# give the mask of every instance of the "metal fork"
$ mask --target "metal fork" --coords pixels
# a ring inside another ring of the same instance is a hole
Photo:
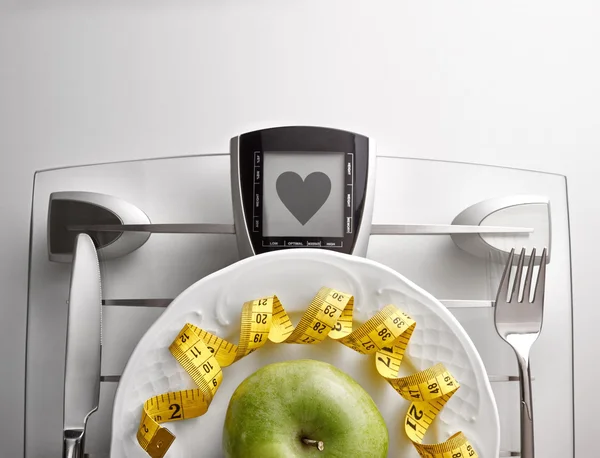
[[[523,270],[526,250],[523,248],[519,257],[513,288],[509,291],[511,272],[515,249],[511,250],[500,284],[496,298],[495,315],[495,324],[498,334],[512,347],[516,354],[519,368],[520,385],[521,451],[521,458],[534,458],[534,436],[531,380],[529,360],[530,349],[538,337],[542,326],[545,283],[547,249],[543,250],[538,274],[535,286],[531,285],[536,255],[536,250],[532,249],[523,287],[523,297],[519,298],[523,275]]]

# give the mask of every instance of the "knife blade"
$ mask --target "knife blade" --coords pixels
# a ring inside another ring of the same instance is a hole
[[[63,458],[83,458],[83,443],[87,419],[98,407],[99,402],[102,338],[102,308],[101,281],[98,257],[93,241],[87,234],[80,234],[76,237],[69,292],[64,393],[63,448]]]

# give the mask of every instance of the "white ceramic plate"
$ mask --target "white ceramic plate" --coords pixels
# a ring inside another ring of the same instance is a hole
[[[499,418],[494,398],[484,366],[471,340],[455,318],[433,297],[391,269],[364,258],[337,254],[322,250],[301,249],[281,251],[242,260],[195,283],[175,299],[139,342],[125,369],[116,394],[113,416],[111,458],[146,458],[147,454],[137,444],[136,433],[144,400],[158,394],[195,387],[191,379],[167,349],[185,323],[189,322],[237,344],[241,306],[245,301],[274,294],[278,296],[295,324],[320,287],[327,286],[353,294],[355,298],[355,320],[362,323],[384,306],[391,303],[401,308],[417,321],[417,325],[403,362],[404,374],[414,373],[441,361],[462,385],[439,415],[426,439],[429,443],[442,441],[461,429],[465,433],[482,458],[496,458],[499,453]],[[166,425],[177,437],[166,456],[172,458],[220,457],[223,421],[230,396],[242,380],[262,366],[277,361],[305,358],[317,359],[333,364],[353,377],[370,393],[386,421],[390,435],[389,456],[419,457],[403,431],[403,421],[408,405],[376,372],[373,357],[363,356],[329,339],[318,345],[269,344],[224,370],[223,382],[206,415],[195,419],[172,422]]]

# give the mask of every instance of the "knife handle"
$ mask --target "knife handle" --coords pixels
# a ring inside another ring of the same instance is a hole
[[[83,446],[84,430],[65,430],[63,437],[63,458],[84,458],[83,450],[84,450]]]

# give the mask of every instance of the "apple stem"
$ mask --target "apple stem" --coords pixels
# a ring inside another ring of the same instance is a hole
[[[323,451],[324,449],[324,445],[323,441],[318,441],[306,438],[303,438],[301,439],[304,444],[309,445],[315,447],[320,451]]]

